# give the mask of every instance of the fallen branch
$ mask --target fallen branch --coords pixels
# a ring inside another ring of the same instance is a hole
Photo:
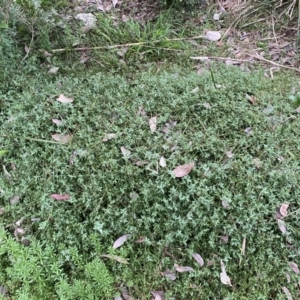
[[[300,69],[283,65],[270,60],[266,59],[261,56],[257,54],[253,55],[254,54],[244,53],[245,54],[258,60],[260,60],[276,66],[278,67],[287,69],[292,70],[298,72],[300,72]],[[234,59],[233,59],[229,57],[224,57],[204,56],[200,56],[198,57],[190,57],[191,59],[200,60],[216,59],[217,60],[229,60],[239,62],[250,62],[250,60]]]
[[[160,40],[158,40],[142,42],[131,43],[121,44],[106,46],[90,47],[70,48],[53,49],[51,52],[54,53],[70,51],[77,51],[96,50],[107,50],[125,47],[135,46],[139,46],[154,43],[166,42],[181,41],[189,40],[207,38],[204,36],[193,36],[195,37],[179,38]]]

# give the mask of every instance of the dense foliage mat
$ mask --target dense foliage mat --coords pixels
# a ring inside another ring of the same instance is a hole
[[[175,66],[171,70],[155,74],[150,70],[130,77],[97,73],[86,73],[53,77],[41,71],[14,74],[13,80],[0,83],[0,109],[1,125],[0,150],[9,150],[1,157],[0,198],[1,211],[0,254],[0,283],[10,299],[110,299],[124,290],[135,299],[150,299],[152,290],[163,290],[167,299],[283,299],[282,287],[286,286],[296,296],[298,277],[289,266],[289,262],[297,263],[299,251],[298,213],[294,213],[283,219],[287,233],[283,234],[273,216],[283,203],[289,204],[288,212],[296,211],[299,207],[299,117],[287,97],[295,84],[284,76],[273,80],[266,78],[260,73],[241,72],[238,68],[216,66],[200,75]],[[176,280],[170,280],[159,272],[173,269],[175,264],[193,267],[193,272],[176,274]],[[182,178],[176,178],[172,170],[191,161],[195,164],[190,173]],[[233,287],[220,282],[220,259],[224,262]],[[113,241],[125,234],[132,235],[119,249],[112,249]],[[205,261],[205,266],[199,266],[191,255],[199,252]],[[69,143],[56,143],[52,137],[56,133],[69,139]],[[56,101],[60,94],[73,99],[69,104]],[[52,194],[69,195],[71,199],[54,200]],[[102,256],[103,254],[116,255],[124,260],[120,262]],[[157,124],[150,130],[149,119],[156,116]],[[166,168],[158,163],[163,155]],[[140,237],[145,237],[143,243],[134,243]]]

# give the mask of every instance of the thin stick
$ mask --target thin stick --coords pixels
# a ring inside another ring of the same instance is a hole
[[[108,46],[88,47],[73,48],[67,49],[69,48],[54,49],[50,52],[55,53],[69,51],[78,51],[93,50],[97,50],[112,49],[126,47],[134,46],[138,46],[147,44],[152,43],[167,42],[178,41],[182,41],[194,39],[198,39],[207,38],[204,36],[193,36],[195,37],[181,38],[168,39],[162,40],[158,40],[142,42],[131,43],[123,44],[112,45]]]
[[[259,55],[258,54],[254,55],[248,53],[244,53],[249,56],[257,59],[260,60],[264,61],[276,66],[287,69],[292,70],[298,72],[300,72],[300,70],[296,68],[291,67],[280,64],[277,63],[270,60],[266,59]]]
[[[202,56],[198,57],[190,57],[191,59],[200,60],[214,59],[227,60],[235,61],[240,62],[249,62],[249,60],[235,59],[228,57],[224,57],[208,56]]]
[[[2,137],[12,138],[21,139],[29,140],[34,141],[48,143],[56,144],[60,145],[64,145],[61,143],[48,140],[38,139],[38,138],[22,137],[18,136],[6,135],[0,135]]]
[[[295,68],[283,65],[264,58],[258,54],[254,55],[248,53],[244,53],[249,56],[269,63],[278,67],[279,67],[291,70],[298,72],[300,72],[300,69]],[[226,60],[230,60],[240,62],[249,62],[249,60],[244,60],[227,58],[223,57],[215,57],[213,56],[209,57],[203,56],[199,56],[201,57],[190,57],[191,59],[200,60],[213,59]]]

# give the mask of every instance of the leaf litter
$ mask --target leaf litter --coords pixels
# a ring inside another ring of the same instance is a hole
[[[180,273],[189,272],[193,272],[194,270],[194,269],[188,266],[182,266],[175,264],[174,264],[176,271]]]
[[[221,268],[220,279],[223,284],[227,285],[232,286],[231,283],[231,281],[229,277],[226,272],[225,266],[222,260],[221,261]]]
[[[177,166],[173,171],[173,175],[178,178],[184,177],[185,176],[189,174],[194,167],[194,162],[193,162],[186,164]]]
[[[58,101],[62,103],[70,103],[74,101],[74,100],[73,98],[69,98],[62,94],[60,94],[59,98],[55,99]]]
[[[115,241],[113,245],[113,249],[116,249],[122,246],[131,236],[131,234],[126,234],[120,237]]]
[[[197,253],[193,253],[192,256],[197,262],[200,266],[203,266],[204,265],[204,261],[201,255]]]

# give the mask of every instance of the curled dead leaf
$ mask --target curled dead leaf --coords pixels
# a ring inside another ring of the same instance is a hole
[[[176,264],[174,264],[176,271],[181,273],[186,272],[190,272],[194,271],[194,269],[188,266],[180,266]]]
[[[120,237],[115,241],[113,245],[113,249],[116,249],[123,245],[131,236],[131,234],[126,234]]]
[[[289,204],[287,204],[283,203],[280,208],[279,210],[281,215],[284,217],[287,216],[287,210],[289,206]]]
[[[193,253],[192,256],[197,262],[200,266],[203,266],[204,265],[204,261],[200,254],[196,253]]]
[[[223,284],[232,286],[231,283],[231,281],[229,277],[226,272],[225,266],[222,260],[221,261],[221,268],[220,279]]]
[[[299,274],[300,272],[297,264],[293,262],[289,262],[289,265],[293,272],[297,274]]]
[[[50,197],[55,200],[62,201],[66,201],[70,199],[70,195],[66,194],[52,194]]]
[[[194,167],[194,162],[192,162],[187,164],[181,165],[177,167],[173,170],[173,175],[178,178],[184,177],[185,176],[189,174],[190,172]]]
[[[69,98],[65,96],[62,94],[60,94],[59,98],[55,99],[58,101],[62,103],[70,103],[74,101],[74,100],[73,98]]]
[[[282,287],[282,289],[286,296],[288,300],[293,300],[293,297],[289,290],[288,291],[287,287]]]

